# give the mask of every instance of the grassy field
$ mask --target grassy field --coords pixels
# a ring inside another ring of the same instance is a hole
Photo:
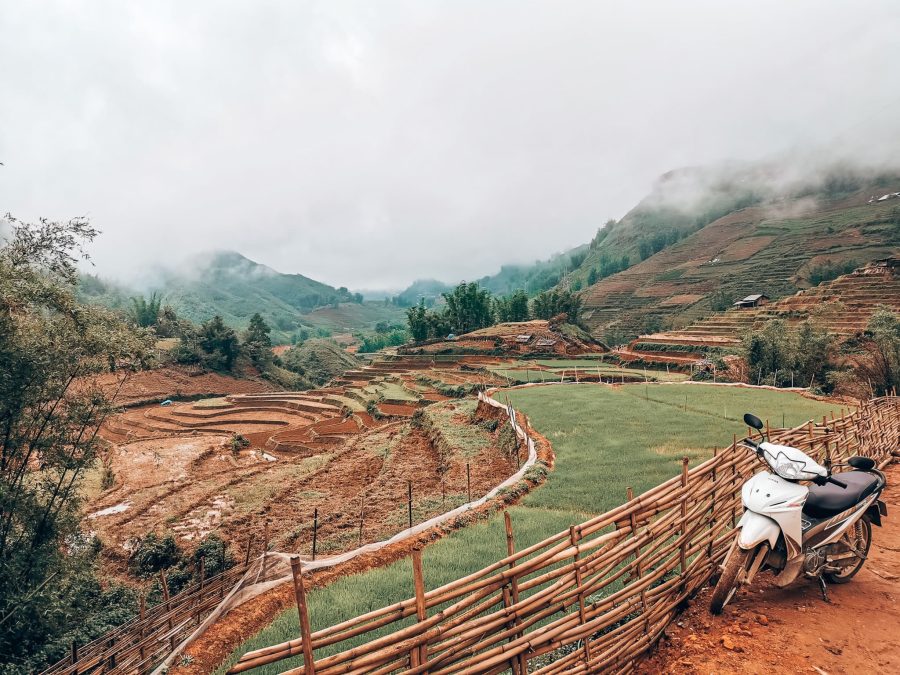
[[[642,378],[647,377],[650,381],[671,382],[679,382],[688,380],[689,376],[683,373],[652,369],[623,368],[610,364],[605,364],[599,360],[577,359],[569,359],[551,360],[547,359],[532,362],[550,370],[537,370],[528,367],[529,362],[524,362],[515,368],[504,367],[492,368],[492,372],[518,383],[533,383],[554,381],[559,379],[559,373],[563,371],[571,371],[577,368],[579,373],[594,375],[600,374],[602,378],[617,378],[622,375]]]
[[[511,390],[507,393],[515,406],[528,414],[534,427],[551,440],[558,460],[546,483],[510,510],[519,549],[622,503],[629,485],[637,495],[679,472],[681,456],[687,454],[694,463],[710,455],[713,448],[728,445],[734,434],[742,435],[746,429],[738,419],[747,410],[773,421],[783,413],[787,425],[794,426],[827,413],[835,407],[785,392],[690,384],[628,385],[616,388],[586,384],[571,384]],[[386,567],[343,579],[309,594],[311,620],[313,631],[413,595],[411,565],[406,559]],[[454,533],[427,547],[423,552],[426,587],[433,588],[476,570],[505,555],[502,517],[498,516]],[[297,637],[299,633],[296,610],[285,611],[269,627],[246,642],[226,663],[232,664],[241,653]],[[295,660],[252,671],[256,673],[277,673],[300,663]]]

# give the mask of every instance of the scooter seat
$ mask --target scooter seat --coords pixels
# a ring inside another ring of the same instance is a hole
[[[858,503],[873,493],[877,487],[879,481],[876,475],[863,471],[850,471],[836,474],[835,478],[847,484],[846,489],[830,483],[823,485],[810,485],[808,497],[802,511],[813,518],[822,519],[836,515]]]

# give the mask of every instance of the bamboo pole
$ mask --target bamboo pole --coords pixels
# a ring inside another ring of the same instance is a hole
[[[424,577],[422,565],[421,551],[414,548],[412,556],[415,599],[417,622],[425,622],[427,618],[425,599],[425,594]],[[415,668],[422,664],[426,663],[428,659],[428,644],[424,642],[419,646],[410,651],[410,664],[411,668]]]
[[[569,536],[570,542],[575,551],[573,558],[573,562],[575,566],[575,581],[578,594],[579,622],[583,627],[586,622],[585,597],[584,596],[582,570],[579,564],[580,554],[577,546],[579,538],[577,529],[574,525],[569,527]],[[583,637],[583,650],[585,663],[589,662],[590,658],[590,651],[589,636]]]
[[[516,551],[514,533],[509,512],[504,509],[504,524],[506,540],[507,556],[509,558],[514,558]],[[514,672],[518,671],[521,675],[526,675],[528,671],[527,658],[523,652],[517,659],[511,659],[511,666]],[[519,590],[518,577],[514,575],[511,577],[509,590],[512,603],[518,606],[519,600]],[[512,559],[509,564],[510,571],[514,571],[516,566],[516,561]],[[516,617],[511,624],[515,627],[519,625],[519,621]],[[516,639],[521,638],[522,634],[521,631],[516,633]]]
[[[303,655],[304,659],[303,672],[307,675],[315,675],[315,669],[310,626],[302,572],[302,567],[299,557],[293,556],[290,561],[296,602],[298,610]]]

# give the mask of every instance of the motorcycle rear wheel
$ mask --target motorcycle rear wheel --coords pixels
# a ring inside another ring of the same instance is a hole
[[[757,549],[747,550],[741,548],[735,544],[734,548],[726,563],[713,592],[710,604],[710,611],[718,616],[732,598],[739,587],[743,582],[755,556]]]
[[[831,572],[824,574],[825,578],[829,583],[836,584],[848,583],[864,565],[871,543],[871,525],[866,519],[859,519],[843,536],[838,543],[842,544],[850,550],[855,550],[861,553],[854,565],[842,568],[840,572]]]

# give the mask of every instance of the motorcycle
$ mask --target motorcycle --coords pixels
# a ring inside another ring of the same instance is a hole
[[[777,587],[785,587],[802,575],[818,580],[824,601],[828,601],[826,583],[841,584],[849,582],[864,565],[871,543],[872,525],[881,526],[881,518],[887,515],[886,505],[879,499],[887,481],[871,458],[852,456],[845,465],[850,469],[833,475],[831,471],[796,448],[771,443],[763,430],[763,421],[751,414],[745,414],[744,422],[759,433],[762,440],[745,439],[744,443],[772,470],[759,472],[742,486],[743,514],[736,526],[738,532],[721,567],[721,572],[712,595],[710,610],[719,615],[741,585],[749,585],[760,570],[772,569]]]

